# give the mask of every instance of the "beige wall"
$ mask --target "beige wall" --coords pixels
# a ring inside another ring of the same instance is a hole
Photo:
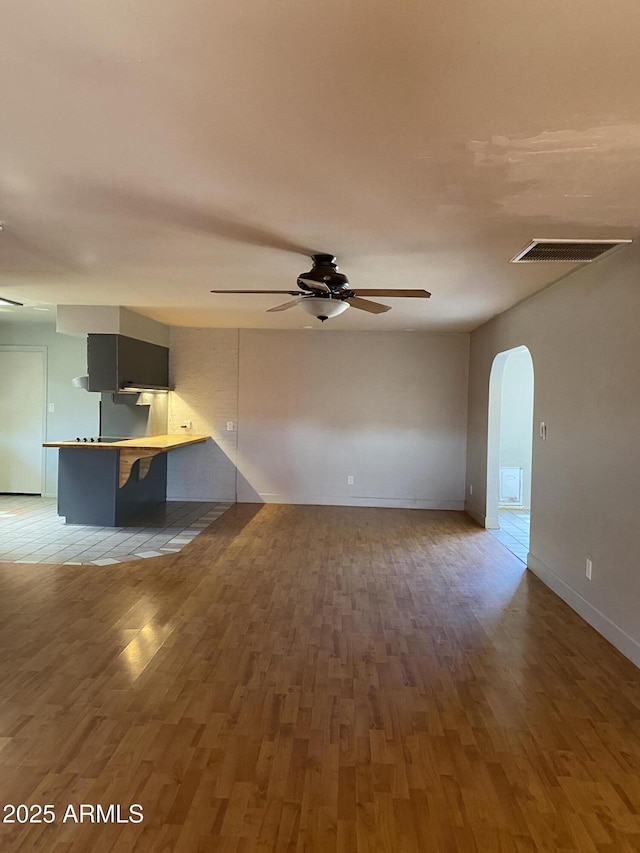
[[[171,381],[176,388],[169,401],[169,432],[178,432],[182,422],[192,421],[192,432],[213,435],[206,447],[185,448],[169,455],[168,495],[171,499],[253,501],[463,508],[469,335],[430,335],[410,333],[346,333],[320,329],[312,331],[215,330],[174,328],[171,332]],[[347,475],[354,474],[354,486],[347,486]],[[235,430],[226,430],[230,420]]]
[[[239,367],[238,500],[284,503],[391,506],[463,509],[468,349],[468,336],[406,333],[336,332],[324,328],[310,331],[241,330]],[[354,485],[347,485],[348,475],[354,476]]]
[[[640,419],[640,286],[640,247],[634,244],[599,262],[587,266],[475,331],[471,337],[467,474],[467,509],[481,522],[485,516],[488,382],[495,354],[523,344],[531,350],[535,377],[534,423],[547,422],[547,441],[542,441],[534,430],[529,567],[631,659],[640,665],[640,623],[637,606],[640,596],[639,548],[635,529],[640,505],[638,494],[638,439]],[[585,558],[593,559],[593,580],[585,578]]]

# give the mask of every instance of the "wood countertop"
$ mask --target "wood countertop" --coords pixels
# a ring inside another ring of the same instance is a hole
[[[119,487],[123,487],[128,481],[135,463],[142,459],[139,473],[142,480],[148,471],[152,457],[168,451],[193,444],[206,442],[211,436],[205,435],[181,434],[169,435],[171,434],[126,439],[110,442],[82,442],[72,441],[43,443],[43,447],[48,447],[68,449],[75,448],[109,450],[119,450]]]
[[[211,436],[187,434],[159,435],[126,439],[112,442],[82,442],[72,441],[50,442],[43,443],[43,447],[74,448],[85,448],[107,450],[117,450],[163,452],[179,448],[184,446],[207,441]]]

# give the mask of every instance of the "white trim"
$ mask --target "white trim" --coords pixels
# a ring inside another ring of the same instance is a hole
[[[633,663],[640,668],[640,643],[612,621],[557,575],[539,559],[529,552],[527,559],[527,566],[534,574],[575,611],[592,627]]]
[[[481,510],[473,508],[469,503],[465,503],[464,511],[479,524],[486,529],[499,529],[499,521],[498,517],[490,517],[483,514]]]
[[[464,509],[465,513],[467,514],[483,527],[485,526],[485,518],[483,514],[477,510],[471,507],[469,503],[465,502]]]
[[[257,496],[264,504],[307,505],[350,506],[421,509],[456,511],[464,512],[464,501],[428,500],[402,498],[398,499],[391,498],[363,497],[322,496],[293,494],[262,493]],[[243,500],[239,498],[238,503],[256,503],[255,498],[251,500]]]

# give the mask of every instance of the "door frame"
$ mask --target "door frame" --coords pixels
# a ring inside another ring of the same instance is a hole
[[[46,441],[47,434],[48,380],[48,347],[40,345],[6,345],[0,344],[0,351],[23,352],[40,352],[42,355],[43,375],[41,392],[42,400],[42,404],[41,442]],[[40,493],[43,498],[46,494],[47,479],[46,472],[46,448],[41,447],[41,488]]]

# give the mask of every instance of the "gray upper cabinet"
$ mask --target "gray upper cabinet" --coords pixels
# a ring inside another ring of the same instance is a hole
[[[124,389],[128,386],[169,388],[169,352],[168,348],[116,334],[89,334],[87,346],[88,384],[88,391],[114,392]]]

